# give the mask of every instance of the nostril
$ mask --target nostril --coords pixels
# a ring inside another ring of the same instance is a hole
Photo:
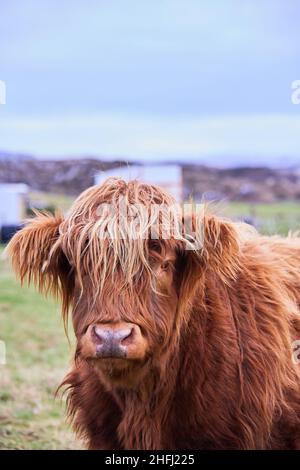
[[[119,341],[120,343],[124,344],[125,340],[127,340],[132,337],[133,332],[133,328],[128,328],[124,329],[118,330],[114,332],[115,339]]]
[[[107,338],[108,334],[107,330],[104,330],[101,328],[94,326],[92,330],[92,335],[97,341],[98,343],[100,340],[100,343],[104,342]]]
[[[133,328],[125,328],[117,330],[94,326],[92,330],[92,335],[95,341],[99,344],[108,343],[112,343],[125,345],[132,341],[133,337]]]

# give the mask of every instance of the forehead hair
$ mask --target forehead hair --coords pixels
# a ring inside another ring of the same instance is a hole
[[[106,280],[113,279],[116,273],[121,274],[122,280],[122,288],[132,288],[146,272],[150,278],[153,273],[149,259],[153,245],[149,240],[155,240],[164,251],[169,249],[182,250],[185,238],[180,229],[181,215],[175,200],[160,188],[154,185],[143,184],[137,181],[126,182],[116,178],[110,178],[104,184],[90,188],[79,196],[71,208],[65,220],[60,227],[60,243],[66,255],[77,274],[78,280],[82,287],[83,277],[88,275],[93,287],[100,293]]]

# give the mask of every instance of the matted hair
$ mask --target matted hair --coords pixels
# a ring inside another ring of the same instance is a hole
[[[66,216],[39,213],[26,227],[14,236],[7,249],[12,258],[14,268],[21,280],[35,283],[43,293],[51,292],[62,297],[64,319],[71,305],[76,310],[74,290],[76,282],[80,298],[87,302],[87,309],[81,311],[82,317],[88,316],[94,301],[105,298],[101,309],[109,309],[112,302],[119,302],[124,321],[133,321],[137,310],[141,326],[147,329],[158,347],[147,360],[148,373],[134,390],[112,390],[102,383],[84,360],[77,356],[73,369],[63,383],[69,388],[69,412],[80,435],[87,439],[90,449],[106,446],[135,449],[186,448],[299,448],[300,436],[299,372],[292,360],[292,344],[300,335],[299,295],[300,275],[300,238],[261,237],[252,228],[216,216],[206,207],[197,215],[193,208],[188,218],[191,228],[196,227],[195,234],[191,237],[182,221],[185,217],[178,208],[170,210],[176,202],[158,187],[133,181],[128,183],[119,179],[110,179],[101,185],[90,188],[77,199]],[[153,254],[162,256],[170,247],[178,257],[176,293],[179,303],[173,316],[150,315],[147,302],[155,290],[151,258]],[[158,211],[145,210],[157,205]],[[125,212],[120,211],[120,202],[124,204]],[[167,219],[172,229],[164,225]],[[160,245],[158,254],[154,243]]]

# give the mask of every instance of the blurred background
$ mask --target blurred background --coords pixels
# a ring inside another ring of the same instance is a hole
[[[0,98],[0,159],[0,236],[3,246],[34,208],[66,211],[79,192],[111,175],[139,178],[162,185],[180,202],[189,199],[223,201],[225,215],[254,224],[263,234],[286,233],[300,227],[300,82],[299,58],[300,54],[300,3],[293,0],[154,0],[150,2],[109,0],[60,0],[12,0],[1,4],[0,55],[0,79],[5,85],[5,100]],[[72,346],[64,338],[57,303],[43,300],[34,290],[21,289],[14,280],[8,263],[2,259],[0,267],[0,340],[5,341],[7,353],[6,364],[0,365],[0,448],[80,448],[64,421],[63,405],[53,399],[53,392],[65,373]]]

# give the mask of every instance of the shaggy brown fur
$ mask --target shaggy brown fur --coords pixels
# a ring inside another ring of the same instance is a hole
[[[92,187],[80,196],[66,217],[40,214],[13,238],[8,248],[15,270],[22,281],[34,282],[43,291],[61,295],[65,320],[70,307],[78,343],[73,368],[64,382],[68,390],[68,409],[76,431],[92,449],[300,449],[300,393],[299,366],[292,361],[293,341],[300,339],[300,238],[262,237],[245,225],[239,225],[204,212],[201,217],[205,245],[198,250],[184,249],[188,240],[183,232],[180,237],[150,242],[147,236],[134,240],[129,237],[99,240],[99,231],[109,228],[111,219],[106,213],[96,214],[100,203],[110,203],[115,207],[122,196],[127,205],[134,203],[173,205],[172,199],[157,187],[110,178],[103,186]],[[93,355],[93,344],[88,333],[91,324],[124,322],[139,325],[143,340],[140,360],[98,359]],[[146,220],[138,213],[137,218],[143,235],[156,222],[160,228],[161,217]]]

